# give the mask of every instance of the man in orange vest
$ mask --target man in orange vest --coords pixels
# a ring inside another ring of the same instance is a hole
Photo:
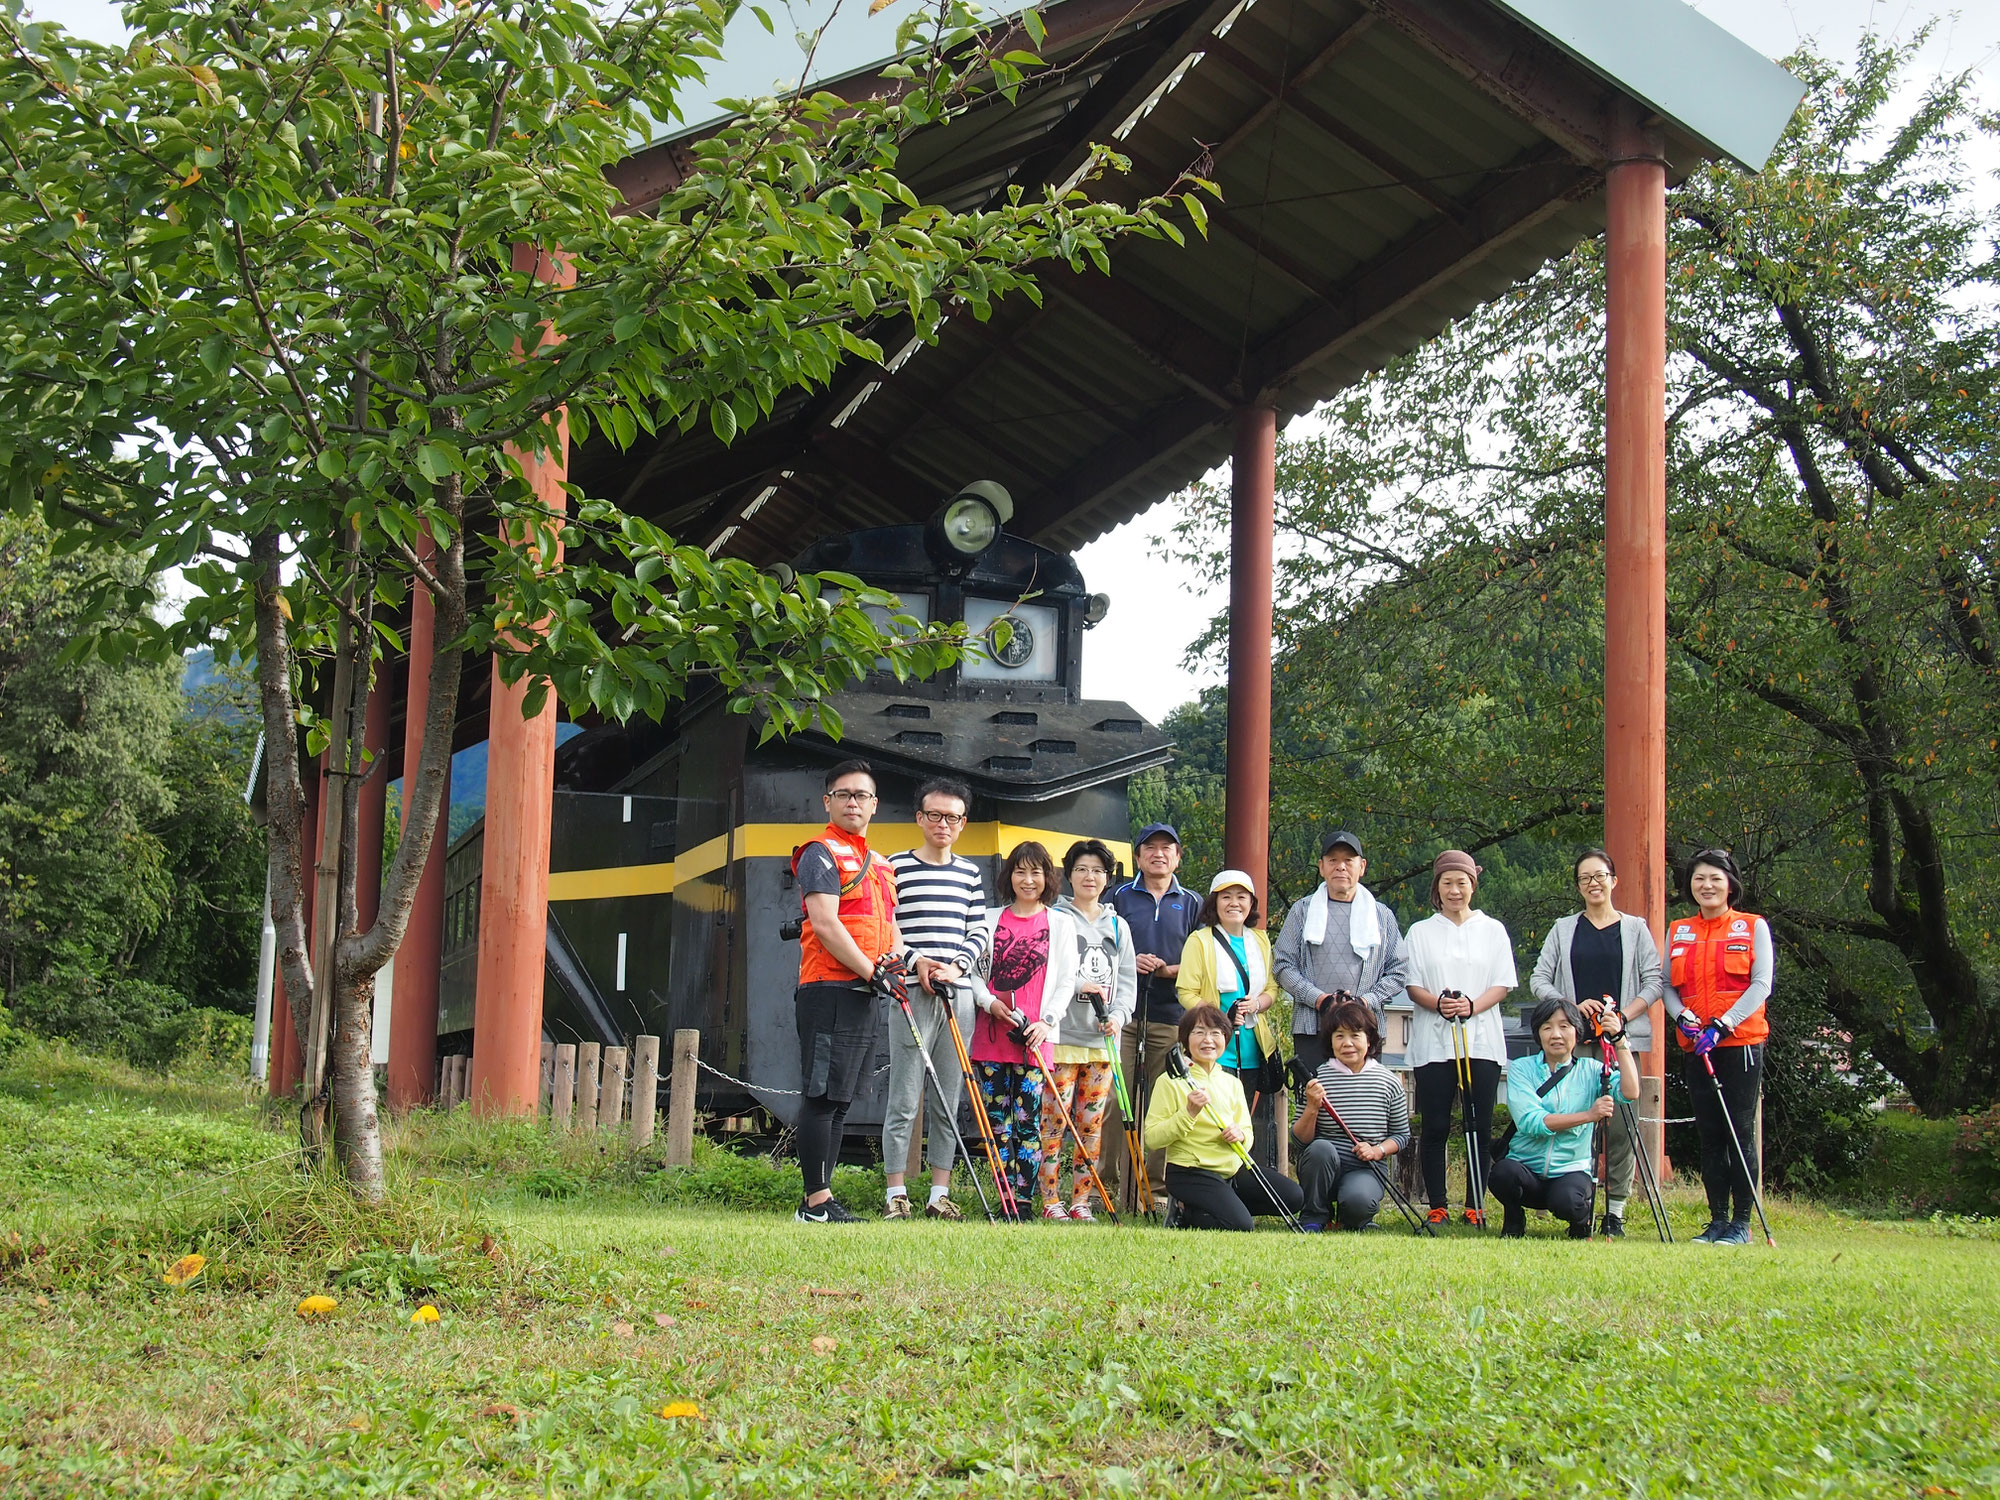
[[[850,1223],[858,1220],[831,1195],[831,1176],[841,1150],[846,1113],[862,1084],[865,1066],[873,1055],[879,1009],[872,982],[878,973],[905,974],[902,939],[895,922],[896,885],[889,864],[872,853],[865,835],[878,803],[876,779],[866,761],[850,760],[833,766],[825,778],[826,830],[793,854],[793,869],[804,903],[800,974],[795,1000],[802,1078],[802,1104],[795,1128],[806,1193],[795,1220],[807,1223]]]

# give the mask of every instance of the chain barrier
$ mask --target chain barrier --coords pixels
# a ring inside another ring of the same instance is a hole
[[[772,1094],[790,1097],[803,1097],[801,1091],[754,1084],[731,1075],[703,1060],[697,1058],[697,1066],[702,1070],[728,1083],[750,1092],[758,1094]],[[889,1064],[884,1064],[873,1071],[868,1077],[878,1077],[889,1071]],[[661,1081],[662,1090],[666,1088],[669,1080],[664,1077]]]

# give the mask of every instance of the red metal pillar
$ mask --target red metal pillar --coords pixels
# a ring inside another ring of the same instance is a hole
[[[546,939],[549,836],[553,797],[556,707],[552,696],[532,719],[522,713],[530,680],[505,685],[494,662],[489,713],[489,750],[470,1099],[474,1112],[484,1116],[534,1114],[538,1106],[543,983]],[[567,417],[557,414],[555,447],[543,456],[516,450],[536,499],[557,516],[566,508]],[[550,283],[567,284],[575,275],[569,263],[529,246],[515,246],[513,267]],[[504,538],[504,545],[529,545],[524,539]]]
[[[1276,414],[1270,407],[1252,406],[1238,412],[1232,466],[1228,721],[1226,768],[1225,858],[1228,866],[1246,871],[1256,883],[1260,902],[1268,907],[1266,890],[1269,842],[1273,553]]]
[[[392,1110],[404,1110],[429,1103],[435,1093],[436,1033],[445,892],[445,860],[449,839],[449,775],[431,848],[419,880],[404,937],[397,954],[386,1085],[387,1103]],[[434,606],[428,591],[413,583],[409,650],[409,678],[405,708],[403,826],[407,834],[415,774],[423,748],[434,647]],[[427,560],[435,549],[426,541],[420,550]]]
[[[1620,117],[1607,182],[1607,359],[1605,661],[1605,837],[1620,877],[1619,906],[1647,919],[1664,952],[1666,885],[1665,737],[1666,485],[1665,455],[1666,261],[1664,132],[1628,105]],[[1652,1049],[1640,1059],[1643,1072],[1658,1077],[1664,1073],[1667,1044],[1664,1006],[1654,1006]]]

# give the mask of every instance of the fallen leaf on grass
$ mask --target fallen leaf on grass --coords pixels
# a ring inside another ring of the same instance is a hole
[[[418,1308],[411,1316],[410,1322],[414,1325],[421,1325],[434,1324],[440,1321],[441,1316],[438,1310],[434,1305],[426,1303]]]
[[[674,1248],[670,1245],[661,1245],[658,1249],[658,1254],[663,1257],[670,1257],[675,1253]]]
[[[809,1295],[813,1297],[862,1300],[863,1292],[856,1290],[852,1291],[836,1289],[820,1288],[810,1288]]]
[[[654,1313],[653,1320],[657,1326],[663,1329],[675,1326],[677,1320],[670,1315],[663,1313]]]
[[[302,1318],[312,1319],[330,1315],[338,1305],[335,1299],[323,1294],[315,1294],[302,1299],[295,1308],[296,1314]]]
[[[478,1414],[484,1417],[503,1417],[510,1420],[518,1419],[520,1415],[519,1409],[509,1403],[499,1402],[493,1402],[482,1408]]]
[[[833,1354],[839,1347],[838,1342],[834,1337],[822,1335],[812,1339],[810,1345],[811,1350],[816,1354],[824,1356]]]
[[[697,1309],[705,1309],[708,1305],[706,1302],[698,1299],[690,1299],[685,1302],[684,1306],[688,1309],[692,1310]]]
[[[44,1295],[39,1294],[34,1298],[34,1303],[37,1308],[46,1310],[52,1306],[49,1298]]]
[[[180,1258],[162,1274],[161,1281],[169,1287],[181,1287],[200,1275],[207,1262],[206,1257],[198,1253],[190,1253]]]
[[[358,1432],[366,1432],[372,1430],[372,1420],[365,1414],[357,1414],[350,1418],[347,1424],[349,1428]]]
[[[612,1323],[611,1331],[614,1336],[620,1338],[632,1338],[635,1332],[634,1325],[627,1321],[617,1320]]]
[[[665,1404],[658,1414],[661,1418],[669,1420],[700,1420],[704,1416],[701,1410],[695,1402],[687,1400],[677,1400]]]

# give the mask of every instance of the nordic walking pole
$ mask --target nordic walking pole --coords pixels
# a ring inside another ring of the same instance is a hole
[[[1242,1143],[1226,1142],[1253,1176],[1270,1202],[1274,1204],[1283,1220],[1294,1233],[1305,1234],[1303,1224],[1274,1191],[1269,1180]],[[1177,1045],[1169,1050],[1165,1063],[1165,1073],[1180,1080],[1189,1079],[1188,1061],[1181,1048]],[[1221,1131],[1228,1128],[1211,1101],[1204,1108],[1204,1113]]]
[[[1322,1105],[1357,1149],[1357,1159],[1364,1161],[1385,1188],[1400,1213],[1411,1226],[1414,1233],[1435,1238],[1435,1232],[1409,1201],[1391,1177],[1383,1171],[1379,1162],[1358,1157],[1358,1149],[1363,1143],[1328,1100]]]
[[[1759,1181],[1750,1167],[1709,1053],[1701,1052],[1699,1056],[1716,1092],[1717,1100],[1725,1121],[1737,1159],[1751,1188],[1751,1192],[1758,1219],[1770,1248],[1776,1248],[1775,1239],[1771,1232],[1762,1202]]]
[[[1114,1042],[1106,1046],[1117,1098],[1121,1108],[1129,1154],[1133,1168],[1137,1202],[1144,1205],[1139,1211],[1149,1216],[1153,1214],[1151,1189],[1145,1166],[1140,1124],[1135,1115],[1122,1072],[1118,1047]],[[1101,1026],[1106,1021],[1107,1013],[1102,996],[1092,995],[1091,1006]]]
[[[1082,1164],[1114,1224],[1119,1222],[1118,1214],[1086,1149],[1082,1138],[1054,1080],[1042,1058],[1038,1048],[1027,1046],[1024,1051],[1042,1078],[1047,1097],[1054,1102],[1066,1132],[1076,1142],[1077,1158]],[[1058,1167],[1061,1144],[1060,1137],[1056,1145]],[[1021,1012],[1015,1011],[1016,1017],[1021,1018]]]
[[[1646,1152],[1644,1139],[1640,1132],[1640,1121],[1632,1101],[1620,1098],[1615,1102],[1623,1112],[1625,1127],[1633,1143],[1640,1179],[1656,1224],[1656,1230],[1662,1243],[1674,1243],[1673,1234],[1667,1217],[1664,1199],[1651,1161]]]
[[[985,1216],[990,1223],[995,1217],[993,1208],[978,1180],[973,1160],[959,1129],[955,1111],[948,1102],[939,1076],[925,1046],[915,1018],[906,986],[890,984],[885,991],[901,1010],[909,1027],[926,1075],[942,1111],[948,1119],[960,1157],[966,1161]],[[939,999],[940,1005],[948,1010],[950,1001],[948,996]]]
[[[996,1137],[986,1110],[963,1034],[957,1024],[954,1006],[956,986],[947,982],[939,995],[944,1007],[945,1020],[952,1039],[996,1190],[1004,1214],[1012,1221],[1019,1222],[1021,1218],[1019,1205],[1001,1165]]]
[[[1450,1023],[1453,1037],[1454,1059],[1460,1085],[1466,1144],[1468,1195],[1473,1198],[1478,1227],[1483,1231],[1486,1226],[1485,1204],[1486,1196],[1484,1169],[1479,1159],[1472,1059],[1466,1018],[1453,1018]],[[1456,990],[1446,992],[1451,998],[1464,999]]]

